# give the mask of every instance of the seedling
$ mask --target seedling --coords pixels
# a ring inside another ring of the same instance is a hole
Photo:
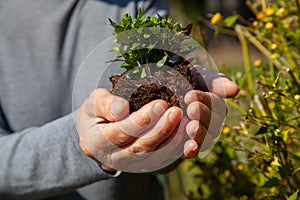
[[[191,24],[185,27],[178,23],[174,23],[170,17],[152,16],[144,16],[144,11],[141,7],[139,10],[136,18],[132,18],[128,13],[122,13],[122,20],[117,23],[109,19],[110,24],[114,29],[114,35],[116,39],[114,42],[118,44],[118,47],[113,47],[113,49],[117,54],[117,59],[113,61],[124,61],[119,67],[125,68],[127,72],[133,69],[132,74],[138,74],[142,79],[149,73],[149,69],[141,68],[141,66],[150,63],[156,63],[156,67],[161,67],[165,65],[171,66],[185,64],[185,59],[181,56],[175,54],[185,55],[192,51],[193,47],[191,46],[184,46],[182,40],[184,35],[188,36],[190,34],[192,26]]]
[[[110,24],[114,28],[115,46],[111,49],[116,52],[116,59],[112,60],[114,62],[118,61],[121,62],[120,67],[125,69],[124,73],[120,75],[115,75],[110,78],[113,84],[113,93],[130,100],[132,111],[139,109],[143,105],[155,99],[163,99],[169,102],[170,105],[180,106],[180,97],[173,94],[178,91],[185,94],[187,89],[192,89],[184,84],[175,80],[177,75],[166,69],[170,67],[180,73],[185,77],[185,81],[192,85],[190,66],[191,60],[186,59],[186,56],[194,50],[194,46],[187,42],[190,38],[189,36],[193,25],[190,24],[185,27],[178,23],[174,23],[170,17],[152,16],[145,16],[144,10],[140,8],[135,19],[127,13],[122,13],[122,19],[119,23],[109,19]],[[170,101],[170,95],[176,99],[172,104]],[[123,82],[126,76],[127,84],[120,83],[121,78]],[[133,91],[132,87],[142,87]],[[171,83],[174,87],[171,88],[167,87]],[[135,100],[138,106],[133,106]],[[174,76],[170,80],[170,76]],[[180,89],[183,87],[185,90]]]

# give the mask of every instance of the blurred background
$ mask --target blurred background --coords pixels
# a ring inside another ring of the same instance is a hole
[[[205,158],[186,160],[181,163],[177,169],[166,175],[158,175],[167,191],[165,195],[167,200],[246,200],[250,199],[285,200],[300,200],[300,78],[300,0],[225,0],[168,0],[170,15],[176,22],[180,22],[184,25],[194,22],[192,36],[196,40],[206,49],[217,65],[219,70],[238,84],[241,90],[238,96],[234,99],[226,100],[229,110],[221,135],[213,149]],[[215,13],[220,13],[219,17]]]
[[[194,23],[198,25],[198,31],[193,37],[197,38],[201,44],[205,47],[218,66],[221,67],[229,64],[238,65],[242,63],[243,56],[241,50],[238,39],[236,37],[225,34],[220,34],[216,36],[212,27],[208,25],[209,20],[215,13],[220,12],[224,17],[239,13],[242,17],[246,19],[255,17],[246,4],[244,0],[216,0],[212,1],[208,0],[168,0],[170,11],[170,16],[176,21],[183,23],[183,24]],[[253,48],[251,48],[251,59],[255,60],[261,57],[259,53]],[[205,19],[207,20],[205,23]]]

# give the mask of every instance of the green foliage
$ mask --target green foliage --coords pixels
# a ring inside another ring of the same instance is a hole
[[[122,13],[122,20],[117,23],[109,19],[111,25],[114,29],[114,35],[116,38],[115,42],[120,46],[116,47],[112,47],[117,54],[117,59],[113,61],[123,61],[121,67],[126,69],[126,71],[130,71],[134,74],[138,74],[142,78],[148,75],[151,71],[140,66],[149,63],[156,63],[158,68],[164,65],[179,65],[185,62],[182,56],[190,52],[194,48],[183,44],[184,36],[188,36],[191,30],[191,25],[184,27],[178,23],[174,23],[170,17],[169,18],[158,16],[144,16],[144,10],[140,8],[136,18],[134,18],[127,13]],[[160,70],[158,69],[151,69],[152,70]]]
[[[185,196],[189,199],[227,199],[231,200],[252,199],[300,199],[300,177],[300,66],[300,6],[298,0],[289,0],[285,1],[277,0],[255,0],[246,2],[256,17],[255,19],[241,19],[239,15],[235,15],[224,18],[218,14],[214,19],[213,24],[218,32],[230,33],[237,36],[240,42],[244,56],[244,72],[232,75],[232,79],[236,81],[241,89],[239,97],[227,101],[230,109],[229,116],[234,112],[238,112],[238,120],[234,120],[235,125],[229,124],[224,127],[219,143],[207,157],[193,162],[192,167],[198,170],[193,175],[197,188],[192,190],[185,190]],[[249,43],[256,47],[265,57],[260,62],[250,63]],[[189,169],[182,169],[186,163],[181,166],[182,180]]]

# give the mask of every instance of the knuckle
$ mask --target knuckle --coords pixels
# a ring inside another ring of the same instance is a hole
[[[134,115],[134,120],[137,126],[143,127],[148,126],[151,122],[151,118],[149,114],[143,113],[136,113],[136,115]]]
[[[136,154],[137,156],[142,157],[146,156],[150,149],[149,148],[144,142],[139,142],[134,144],[128,149],[129,153]]]
[[[115,140],[119,143],[117,144],[123,145],[127,144],[129,140],[131,140],[133,137],[129,135],[128,134],[123,132],[119,132],[118,134],[114,134],[116,135],[115,138]]]
[[[104,125],[103,126],[103,133],[108,133],[104,135],[106,135],[106,139],[108,140],[115,145],[119,147],[126,145],[131,141],[135,138],[134,137],[125,132],[120,129],[117,124],[106,124]]]
[[[172,129],[172,127],[168,126],[166,127],[165,127],[160,130],[159,130],[157,134],[158,134],[160,138],[164,138],[168,136]]]

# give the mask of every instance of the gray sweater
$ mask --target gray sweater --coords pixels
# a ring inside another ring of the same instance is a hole
[[[101,200],[120,199],[153,199],[157,200],[162,198],[162,189],[154,175],[148,174],[135,174],[123,173],[117,177],[107,174],[92,160],[83,154],[79,147],[72,106],[72,91],[77,70],[85,57],[95,46],[112,34],[107,18],[119,20],[121,9],[134,14],[139,6],[149,7],[147,14],[154,14],[164,8],[155,3],[147,1],[136,2],[125,0],[109,0],[103,1],[93,0],[0,0],[0,7],[0,164],[0,199],[41,199],[45,198],[62,199],[97,199]],[[91,91],[82,91],[86,96]],[[74,108],[79,108],[80,102]]]

